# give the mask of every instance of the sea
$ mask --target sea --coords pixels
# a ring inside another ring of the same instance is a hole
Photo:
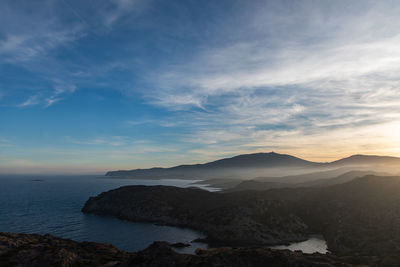
[[[211,191],[218,191],[218,188],[207,187],[206,185],[192,185],[199,180],[166,179],[158,180],[144,180],[109,177],[96,175],[74,176],[13,175],[0,175],[0,232],[50,234],[58,237],[81,241],[91,241],[111,244],[120,249],[127,251],[137,251],[145,248],[155,241],[166,241],[172,243],[188,243],[192,245],[177,250],[182,253],[193,253],[198,248],[208,248],[207,243],[191,242],[198,238],[205,238],[204,234],[190,229],[167,226],[162,226],[149,223],[140,223],[121,220],[111,217],[86,214],[82,213],[81,209],[88,198],[109,190],[128,185],[167,185],[181,187],[188,187],[195,186]],[[282,249],[299,249],[309,253],[315,252],[326,253],[326,242],[322,239],[313,237],[303,243],[280,247]]]

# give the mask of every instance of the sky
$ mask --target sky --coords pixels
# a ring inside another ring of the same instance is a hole
[[[0,173],[101,173],[107,170],[141,168],[203,162],[245,153],[274,151],[294,155],[305,159],[324,162],[355,154],[368,154],[400,156],[400,15],[400,1],[326,1],[188,0],[175,1],[139,0],[1,0],[0,5]]]

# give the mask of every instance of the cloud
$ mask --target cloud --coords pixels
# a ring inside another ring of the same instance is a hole
[[[147,82],[153,85],[153,89],[143,93],[150,103],[174,111],[192,111],[184,116],[178,112],[176,117],[188,124],[189,132],[180,138],[186,142],[207,144],[210,150],[233,151],[229,147],[236,147],[238,151],[243,151],[243,146],[252,147],[253,140],[260,140],[253,147],[267,147],[278,143],[282,149],[290,142],[312,150],[336,135],[351,139],[342,131],[350,131],[361,137],[354,144],[343,142],[349,147],[362,150],[362,144],[377,142],[377,147],[388,149],[388,143],[375,134],[369,141],[367,133],[372,133],[372,129],[386,128],[400,123],[400,89],[400,20],[397,15],[400,10],[400,6],[389,2],[371,3],[361,6],[355,3],[348,6],[339,1],[335,6],[321,2],[313,6],[305,0],[296,7],[296,14],[284,15],[287,9],[283,3],[271,6],[267,4],[258,8],[256,12],[241,20],[243,25],[220,25],[220,39],[211,40],[191,55],[160,68],[147,76]]]
[[[19,107],[28,107],[33,106],[42,105],[47,108],[60,101],[69,95],[75,92],[77,88],[76,86],[71,84],[67,84],[61,81],[57,80],[54,85],[51,93],[45,93],[49,96],[44,96],[44,93],[42,92],[31,96],[23,102],[17,105]]]
[[[63,94],[66,93],[74,93],[76,91],[77,87],[75,85],[71,84],[66,84],[59,81],[57,81],[56,85],[54,87],[54,94],[57,95]]]
[[[144,1],[138,0],[112,0],[114,1],[110,1],[111,5],[104,14],[104,25],[107,27],[111,28],[113,25],[115,23],[120,19],[125,16],[134,14],[136,13],[143,8]]]
[[[45,107],[49,107],[61,100],[61,98],[56,98],[55,96],[51,96],[51,97],[45,99]]]
[[[34,95],[30,97],[25,101],[18,105],[20,107],[27,107],[37,105],[40,103],[39,95]]]
[[[130,141],[128,137],[122,136],[101,137],[94,138],[88,139],[76,139],[66,135],[65,140],[69,143],[81,145],[90,145],[97,146],[95,145],[120,146],[124,146],[130,143],[132,143],[132,141]]]
[[[0,57],[7,61],[12,63],[25,62],[33,59],[39,56],[48,54],[50,51],[62,46],[64,46],[82,37],[84,27],[79,24],[74,24],[64,25],[55,15],[49,16],[48,14],[44,14],[46,9],[46,3],[42,9],[31,12],[26,9],[4,3],[5,6],[0,14],[2,17],[1,22],[6,25],[10,25],[7,28],[1,27],[0,31],[4,37],[0,39]],[[26,12],[30,12],[28,17]]]
[[[45,99],[45,107],[48,107],[61,100],[67,95],[71,94],[75,92],[77,88],[75,85],[71,84],[66,84],[66,83],[59,80],[56,80],[55,82],[53,94],[49,97]]]
[[[138,159],[131,154],[144,153],[170,153],[168,159],[156,158],[162,161],[208,159],[240,153],[270,150],[291,153],[311,158],[325,158],[352,150],[361,153],[385,151],[400,155],[400,140],[393,133],[400,121],[400,5],[394,1],[369,1],[365,2],[340,0],[332,2],[300,1],[234,1],[226,6],[226,2],[194,4],[190,1],[175,3],[119,0],[109,1],[72,1],[56,2],[49,0],[23,3],[8,0],[0,2],[0,53],[1,67],[10,72],[20,71],[27,82],[19,84],[19,79],[10,79],[10,84],[1,84],[1,88],[7,88],[6,97],[16,99],[14,107],[49,107],[70,97],[79,90],[90,89],[90,94],[97,95],[106,101],[132,101],[132,109],[123,114],[116,114],[122,121],[113,136],[67,137],[65,143],[80,145],[92,150],[113,150],[114,160]],[[127,132],[150,139],[152,144],[135,142],[134,137],[123,137]],[[128,114],[141,118],[128,120]]]
[[[59,7],[50,1],[41,1],[40,4],[31,2],[22,4],[12,1],[3,1],[0,4],[0,58],[1,62],[0,67],[8,65],[7,69],[12,77],[16,75],[15,70],[19,70],[23,78],[13,79],[11,83],[6,85],[9,89],[8,96],[16,98],[13,88],[18,88],[18,100],[20,95],[25,95],[26,100],[19,104],[13,104],[18,107],[24,107],[40,105],[47,107],[52,105],[74,91],[76,88],[71,81],[63,81],[69,79],[65,77],[65,71],[57,65],[57,52],[70,46],[85,35],[85,25],[79,22],[71,21],[65,24],[65,15],[61,13]],[[55,88],[48,88],[52,83]],[[56,76],[64,76],[61,79]]]
[[[389,86],[397,85],[400,62],[400,34],[393,37],[371,42],[340,46],[332,41],[328,44],[320,45],[310,45],[306,47],[299,47],[288,51],[284,49],[276,51],[262,50],[264,54],[276,54],[273,58],[258,57],[253,60],[240,61],[241,58],[254,58],[254,54],[260,53],[259,48],[247,44],[247,49],[223,48],[219,51],[205,52],[192,62],[169,69],[167,73],[162,73],[156,79],[160,92],[156,91],[154,103],[174,108],[184,105],[202,106],[207,105],[210,97],[219,95],[236,93],[240,96],[262,88],[269,90],[273,87],[278,91],[284,86],[300,86],[305,93],[313,94],[313,91],[330,93],[341,92],[354,94],[372,89],[379,80],[383,80]],[[364,87],[346,87],[347,84],[357,82]],[[236,59],[243,64],[236,63],[237,67],[232,67],[231,61]],[[210,58],[209,54],[219,54],[218,60]],[[227,54],[226,49],[232,51]],[[227,55],[221,58],[221,54]]]
[[[58,31],[56,30],[43,33],[31,33],[11,34],[7,35],[5,39],[0,42],[0,53],[7,61],[12,62],[21,62],[28,61],[35,57],[46,53],[50,50],[65,44],[74,40],[77,38],[77,29],[71,29],[67,30],[62,30]]]

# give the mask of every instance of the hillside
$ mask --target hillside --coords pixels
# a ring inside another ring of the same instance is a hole
[[[326,178],[326,174],[335,173],[338,171],[331,172],[321,172],[302,175],[279,177],[275,178],[271,178],[265,177],[262,179],[249,180],[240,182],[236,184],[229,188],[225,188],[224,192],[230,192],[248,190],[267,190],[277,188],[285,188],[308,187],[320,187],[341,184],[348,182],[358,177],[369,175],[377,175],[378,173],[371,171],[350,171],[342,174],[336,177],[330,178]]]
[[[272,245],[307,240],[307,228],[297,216],[287,216],[280,203],[271,203],[265,206],[263,202],[259,202],[250,194],[239,195],[235,194],[219,194],[193,188],[180,188],[168,186],[125,186],[99,195],[88,200],[82,210],[83,212],[104,215],[112,215],[125,220],[153,222],[177,226],[188,227],[199,230],[207,234],[207,240],[213,243],[258,245],[263,244]],[[274,216],[264,217],[265,212]]]
[[[229,193],[212,193],[197,189],[186,189],[158,186],[153,187],[135,186],[124,187],[104,193],[88,200],[83,209],[84,212],[105,215],[112,215],[126,220],[156,222],[193,228],[202,231],[208,235],[208,241],[224,244],[235,244],[269,245],[304,239],[309,234],[322,234],[326,240],[329,248],[334,254],[347,257],[354,263],[366,263],[378,266],[384,266],[389,262],[400,265],[400,177],[365,176],[339,185],[323,187],[274,189],[265,191],[244,191]]]

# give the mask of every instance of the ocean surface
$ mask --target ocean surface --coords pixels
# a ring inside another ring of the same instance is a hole
[[[91,241],[111,244],[122,250],[131,251],[137,251],[145,248],[155,241],[161,241],[191,243],[191,247],[179,249],[181,253],[193,253],[196,248],[208,248],[207,244],[190,242],[195,239],[205,237],[202,233],[189,229],[166,226],[159,226],[149,223],[138,223],[125,221],[110,217],[83,214],[81,209],[86,201],[90,196],[95,196],[102,192],[117,188],[126,185],[167,185],[183,187],[190,187],[195,180],[179,180],[175,179],[153,180],[144,180],[113,178],[102,176],[39,176],[35,175],[11,176],[0,175],[0,232],[32,233],[49,234],[59,237],[72,239],[78,241]],[[281,249],[301,250],[307,253],[319,252],[325,254],[327,250],[325,240],[312,236],[309,240],[287,246],[277,246]],[[211,188],[200,185],[195,186],[212,191],[217,191],[217,188]]]
[[[127,185],[155,185],[159,184],[186,187],[195,181],[181,180],[141,180],[110,178],[102,176],[34,176],[0,176],[0,232],[51,234],[58,237],[67,238],[79,241],[92,241],[112,244],[118,248],[128,251],[137,251],[145,248],[154,241],[182,242],[189,243],[194,239],[205,237],[201,233],[188,229],[165,226],[158,226],[148,223],[140,223],[130,222],[108,217],[83,214],[81,209],[88,198],[105,191]],[[192,246],[181,249],[182,252],[191,253],[197,248],[207,248],[207,244],[199,243],[192,243]]]

